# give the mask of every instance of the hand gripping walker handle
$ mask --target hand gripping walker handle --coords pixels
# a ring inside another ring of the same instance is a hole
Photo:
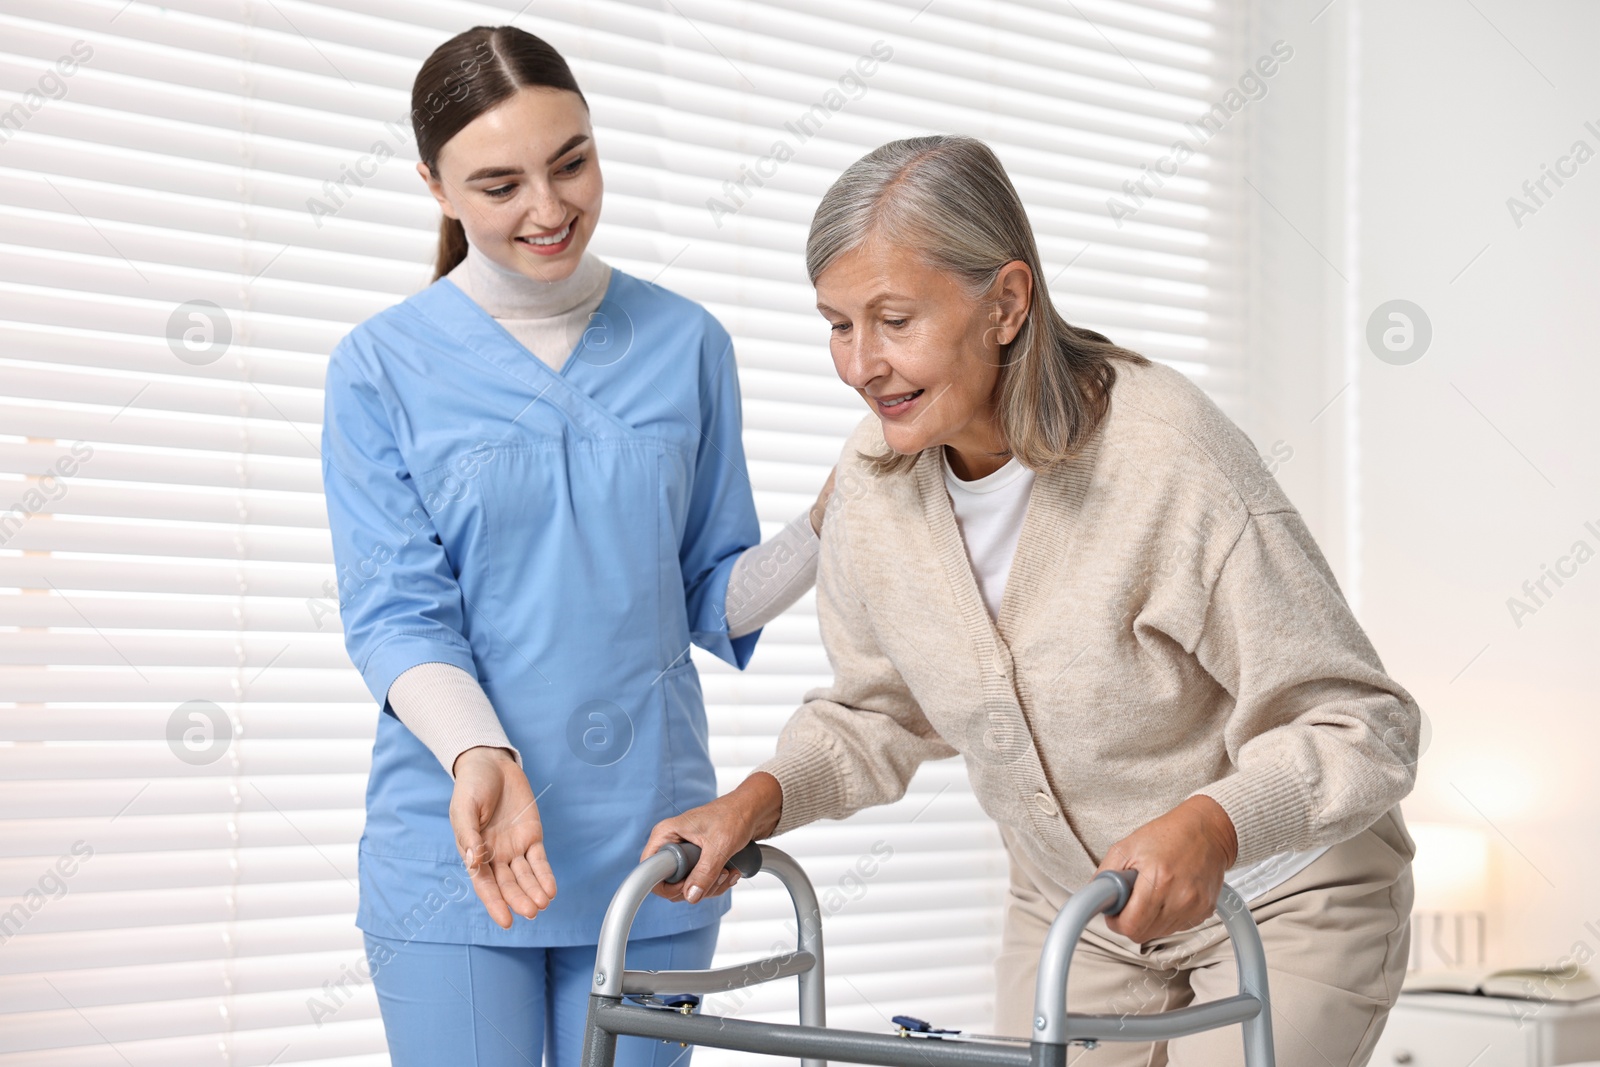
[[[1102,913],[1108,917],[1113,917],[1119,914],[1125,907],[1129,901],[1138,872],[1135,868],[1124,870],[1110,870],[1102,872],[1100,877],[1114,880],[1120,887],[1120,893],[1116,900],[1104,908]]]
[[[1069,897],[1046,934],[1035,985],[1033,1042],[1050,1046],[1056,1062],[1062,1062],[1066,1044],[1085,1040],[1148,1041],[1166,1040],[1234,1024],[1242,1024],[1246,1067],[1271,1067],[1274,1062],[1266,961],[1258,930],[1247,905],[1235,890],[1223,883],[1215,906],[1230,939],[1239,973],[1239,994],[1161,1013],[1127,1013],[1081,1014],[1065,1010],[1069,968],[1076,944],[1095,915],[1117,916],[1127,906],[1136,878],[1135,870],[1102,871]]]
[[[702,850],[696,843],[685,841],[665,843],[659,851],[674,855],[677,859],[677,867],[673,873],[661,881],[667,884],[676,884],[687,878],[699,861]],[[737,870],[742,877],[750,878],[762,870],[762,853],[759,843],[752,841],[726,860],[725,866]]]

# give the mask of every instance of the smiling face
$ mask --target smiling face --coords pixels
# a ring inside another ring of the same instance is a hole
[[[559,89],[524,88],[469,122],[438,151],[436,178],[419,162],[418,169],[446,215],[460,221],[470,242],[503,268],[549,283],[571,276],[593,234],[600,212],[603,188],[588,111],[577,93]]]
[[[1026,317],[1032,272],[1021,260],[1005,265],[985,301],[970,300],[949,275],[929,266],[909,250],[869,242],[837,258],[816,280],[817,308],[831,324],[831,352],[839,378],[858,391],[880,420],[886,443],[897,453],[908,454],[939,445],[950,445],[950,462],[956,474],[965,479],[978,478],[1004,465],[1005,438],[996,416],[995,397],[1003,346],[1012,340]]]

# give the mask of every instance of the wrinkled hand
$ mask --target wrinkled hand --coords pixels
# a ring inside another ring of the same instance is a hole
[[[1236,862],[1237,842],[1233,824],[1222,807],[1204,795],[1188,798],[1166,814],[1146,823],[1110,848],[1097,871],[1137,869],[1138,875],[1128,903],[1117,916],[1105,920],[1111,930],[1139,944],[1198,925],[1214,911],[1225,873]]]
[[[530,920],[549,905],[556,892],[556,882],[544,851],[542,826],[528,779],[508,749],[475,746],[458,756],[455,765],[455,785],[448,812],[458,848],[477,894],[491,918],[502,928],[510,929],[514,912]]]
[[[827,504],[834,490],[837,471],[836,465],[830,472],[810,512],[810,520],[813,530],[820,536]]]
[[[653,829],[639,860],[647,859],[668,842],[688,841],[701,847],[701,858],[687,878],[676,884],[659,883],[652,892],[667,899],[692,903],[727,892],[740,878],[738,871],[724,867],[728,859],[751,841],[769,835],[776,826],[781,812],[782,792],[776,778],[764,772],[755,772],[733,791],[709,803],[658,823]]]

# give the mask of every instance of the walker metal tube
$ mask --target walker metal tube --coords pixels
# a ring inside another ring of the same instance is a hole
[[[1253,996],[1236,995],[1226,998],[1154,1014],[1104,1013],[1073,1013],[1069,1017],[1070,1040],[1133,1041],[1162,1041],[1241,1023],[1259,1016],[1261,1005]]]
[[[802,1055],[805,1063],[822,1062],[825,1056],[849,1063],[881,1065],[885,1067],[1030,1067],[1030,1045],[916,1039],[824,1027],[799,1026],[653,1010],[601,1001],[599,1009],[591,1009],[591,1028],[744,1052],[792,1057]]]
[[[1257,927],[1245,901],[1230,887],[1224,884],[1217,906],[1231,939],[1240,980],[1240,995],[1254,997],[1261,1006],[1260,1013],[1243,1024],[1245,1061],[1251,1067],[1273,1067],[1275,1059],[1271,1022],[1271,1001],[1268,986],[1266,957]]]
[[[623,994],[645,993],[669,990],[675,993],[692,993],[697,994],[723,992],[781,978],[809,973],[815,966],[815,958],[810,952],[789,952],[733,966],[705,970],[623,971]]]
[[[1072,1014],[1065,1007],[1071,955],[1086,926],[1098,913],[1119,914],[1131,895],[1135,872],[1106,872],[1100,874],[1069,898],[1050,928],[1041,955],[1035,991],[1034,1042],[1060,1046],[1074,1040],[1163,1040],[1235,1023],[1243,1023],[1246,1067],[1273,1067],[1273,1054],[1265,956],[1253,918],[1237,893],[1224,883],[1216,906],[1232,941],[1240,982],[1239,993],[1234,997],[1149,1016],[1126,1014]]]
[[[824,1021],[821,915],[813,887],[798,864],[785,853],[765,845],[750,845],[729,862],[747,874],[769,869],[784,884],[793,901],[798,925],[797,950],[750,963],[706,971],[624,971],[627,934],[644,896],[660,882],[680,882],[700,859],[697,846],[676,842],[649,858],[625,879],[608,909],[602,928],[583,1054],[583,1067],[612,1067],[619,1034],[638,1035],[754,1053],[803,1057],[804,1067],[826,1067],[826,1058],[893,1067],[1064,1067],[1069,1043],[1104,1041],[1162,1041],[1224,1026],[1242,1024],[1246,1067],[1274,1067],[1265,956],[1254,921],[1243,900],[1224,884],[1216,906],[1231,939],[1240,978],[1237,995],[1168,1012],[1147,1014],[1069,1013],[1066,1009],[1067,980],[1073,950],[1094,915],[1117,915],[1130,899],[1136,872],[1102,872],[1070,898],[1049,929],[1039,962],[1032,1042],[1014,1045],[998,1040],[941,1040],[826,1029]],[[773,1024],[636,1007],[621,1002],[623,992],[711,992],[728,990],[791,975],[799,976],[800,1026]]]
[[[603,919],[597,951],[583,1058],[584,1067],[612,1067],[617,1031],[603,1025],[617,1011],[636,1025],[655,1026],[655,1017],[697,1018],[621,1004],[623,993],[666,992],[720,992],[794,975],[799,977],[799,1020],[802,1027],[825,1028],[824,971],[820,908],[813,887],[802,869],[790,856],[771,846],[750,844],[727,863],[749,876],[763,869],[775,875],[787,890],[794,904],[798,931],[796,951],[740,965],[705,971],[630,971],[625,969],[626,946],[631,926],[646,896],[659,884],[681,882],[699,861],[700,848],[689,842],[668,843],[634,869],[620,885]],[[805,1058],[802,1067],[828,1067],[822,1059]],[[654,1030],[629,1029],[628,1033],[655,1037]]]
[[[1069,1039],[1066,1003],[1068,976],[1072,954],[1083,931],[1094,917],[1103,912],[1114,915],[1125,905],[1131,893],[1132,879],[1121,876],[1118,872],[1103,872],[1072,894],[1051,925],[1041,952],[1036,981],[1033,1040],[1051,1044],[1065,1044]]]
[[[820,907],[813,886],[801,867],[792,857],[773,847],[761,845],[762,869],[774,874],[787,890],[794,904],[798,929],[798,950],[813,956],[814,964],[810,969],[799,974],[799,1023],[803,1026],[824,1027],[826,1023],[823,944]],[[827,1067],[824,1060],[805,1057],[802,1061],[803,1067]]]
[[[596,969],[590,994],[620,999],[622,995],[626,945],[633,921],[646,896],[659,884],[679,869],[683,858],[677,853],[662,849],[646,859],[627,876],[617,891],[603,919],[596,955]]]

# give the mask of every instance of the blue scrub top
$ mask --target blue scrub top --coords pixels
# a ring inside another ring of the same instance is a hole
[[[692,642],[742,669],[760,632],[729,640],[724,609],[728,576],[737,557],[760,537],[741,441],[741,406],[731,338],[715,317],[694,301],[614,268],[603,301],[559,374],[528,350],[446,278],[353,328],[329,357],[323,437],[323,474],[347,650],[380,706],[359,861],[359,928],[384,937],[479,944],[542,946],[595,943],[605,908],[657,821],[714,799],[716,786],[700,683],[688,649]],[[406,669],[432,660],[457,665],[479,681],[520,753],[537,800],[558,892],[549,909],[504,931],[489,919],[465,876],[448,819],[453,780],[385,701],[391,682]],[[691,906],[648,897],[632,927],[635,937],[656,937],[713,923],[730,905],[726,895]]]

